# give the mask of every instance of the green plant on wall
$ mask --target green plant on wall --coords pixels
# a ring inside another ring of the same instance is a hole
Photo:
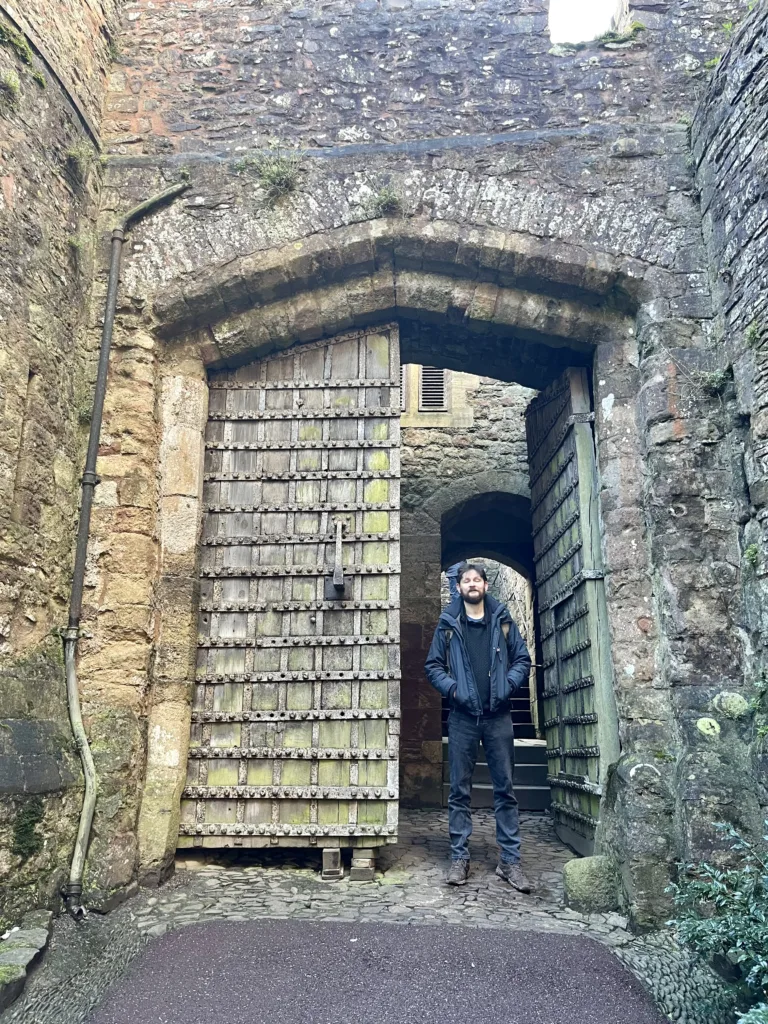
[[[752,321],[745,332],[745,341],[748,347],[753,348],[757,347],[761,338],[761,327],[757,321]]]
[[[20,80],[18,74],[12,70],[5,70],[0,73],[0,93],[8,105],[12,107],[17,107],[20,94]]]
[[[402,214],[404,206],[402,197],[399,191],[393,185],[389,184],[381,187],[372,197],[369,204],[370,215],[375,218],[390,216],[396,216]]]
[[[80,185],[84,184],[87,179],[89,170],[94,157],[93,149],[86,143],[80,143],[69,148],[64,154],[66,167],[73,179]]]
[[[756,572],[760,564],[760,549],[757,543],[752,543],[746,547],[743,553],[743,559],[745,564],[752,572]]]
[[[739,860],[738,866],[722,869],[707,863],[685,866],[678,882],[668,887],[679,915],[671,922],[675,927],[680,941],[710,960],[724,962],[736,973],[738,980],[733,986],[734,1001],[744,1012],[740,1018],[741,1024],[756,1024],[766,1019],[768,994],[768,846],[761,847],[747,839],[730,824],[718,823],[714,827],[727,841]],[[762,841],[768,845],[768,834]]]
[[[755,731],[757,738],[762,742],[768,735],[768,677],[764,671],[754,685],[754,693],[749,702],[749,710],[754,717]]]
[[[614,31],[607,32],[596,38],[596,42],[601,45],[625,45],[635,42],[640,34],[646,31],[646,26],[638,20],[634,20],[625,30],[620,32]]]
[[[731,366],[722,369],[711,371],[707,371],[695,370],[691,372],[691,379],[695,387],[704,395],[708,397],[716,397],[722,395],[729,383],[733,378]]]
[[[234,170],[251,174],[258,182],[264,191],[266,204],[273,206],[286,196],[296,191],[300,182],[304,155],[302,151],[282,148],[276,143],[271,143],[267,152],[242,158],[234,164]]]
[[[43,88],[46,84],[44,76],[34,66],[33,54],[26,37],[8,25],[0,23],[0,44],[12,50],[20,61],[29,67],[32,78]]]
[[[11,850],[13,854],[20,857],[25,861],[36,854],[42,849],[43,841],[36,828],[42,820],[44,812],[43,802],[41,796],[31,796],[22,806],[15,816],[13,827]]]

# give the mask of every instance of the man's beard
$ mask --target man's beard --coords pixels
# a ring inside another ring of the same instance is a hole
[[[473,592],[463,596],[463,600],[467,603],[474,604],[478,604],[482,602],[484,595],[478,592]]]

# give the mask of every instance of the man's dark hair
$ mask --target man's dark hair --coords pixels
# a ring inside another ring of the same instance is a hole
[[[459,567],[456,577],[457,585],[460,584],[463,577],[467,572],[473,571],[477,572],[483,580],[487,582],[487,577],[485,568],[481,565],[467,562],[463,562]]]

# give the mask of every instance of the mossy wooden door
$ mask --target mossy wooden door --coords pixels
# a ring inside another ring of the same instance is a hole
[[[597,499],[597,478],[589,386],[585,369],[569,369],[532,402],[526,412],[537,598],[544,678],[543,707],[553,813],[559,836],[583,854],[593,853],[599,833],[600,804],[607,767],[618,758],[618,736],[605,597]]]
[[[300,345],[280,355],[211,376],[204,476],[204,515],[201,544],[198,664],[186,787],[182,796],[180,846],[374,846],[395,841],[397,826],[399,708],[399,345],[396,327],[350,333],[324,342]]]

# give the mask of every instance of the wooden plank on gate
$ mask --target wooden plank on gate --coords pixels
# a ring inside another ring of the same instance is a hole
[[[204,476],[204,517],[201,547],[198,664],[187,779],[182,801],[179,846],[376,846],[397,841],[399,706],[399,339],[396,325],[344,334],[212,375]]]
[[[604,589],[597,495],[597,479],[588,378],[585,369],[570,368],[531,402],[526,414],[537,596],[544,667],[544,712],[553,813],[559,835],[585,855],[594,851],[599,819],[599,804],[607,766],[618,758],[618,735]]]

